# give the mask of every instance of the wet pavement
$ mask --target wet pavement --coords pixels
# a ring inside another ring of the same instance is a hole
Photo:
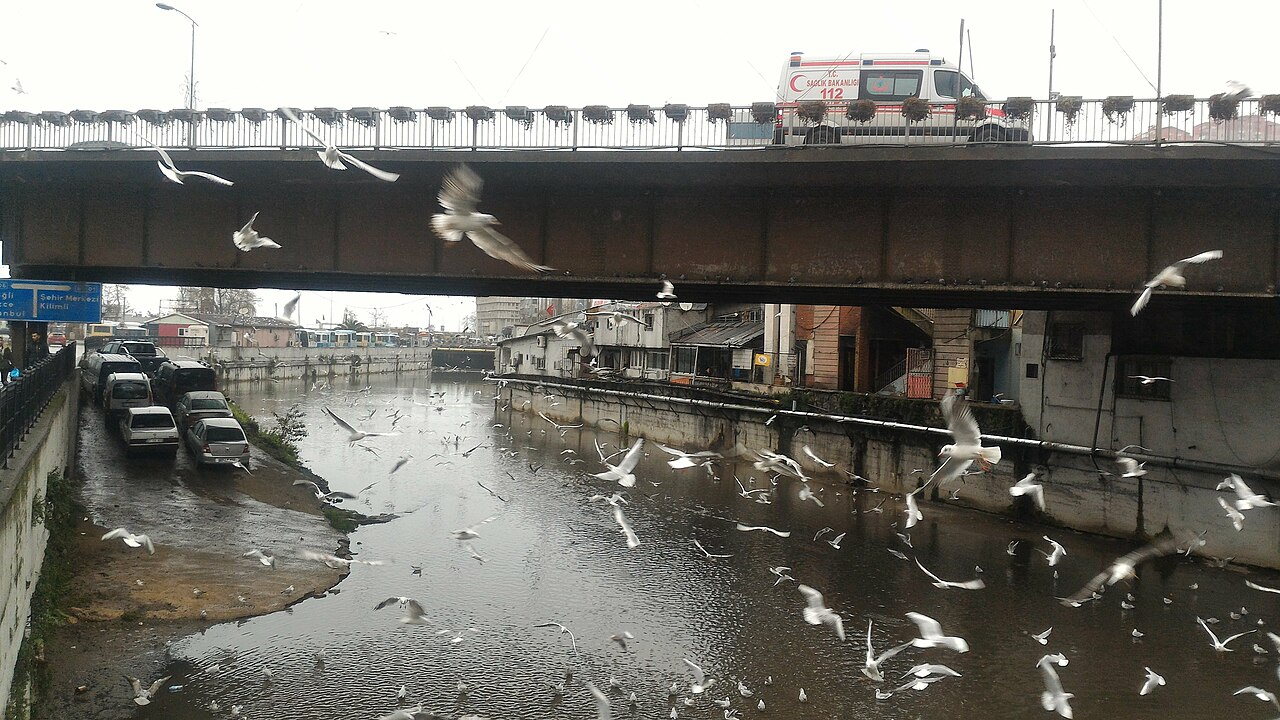
[[[603,470],[592,444],[597,438],[613,452],[630,441],[594,427],[560,433],[539,416],[495,411],[494,385],[471,379],[401,375],[326,390],[282,383],[236,388],[232,395],[259,418],[297,403],[307,412],[302,457],[336,489],[361,494],[344,505],[369,513],[397,512],[393,522],[361,528],[350,536],[357,557],[384,565],[356,565],[334,594],[302,602],[283,612],[211,626],[168,647],[170,684],[183,686],[145,707],[119,706],[120,718],[227,718],[235,704],[250,719],[365,719],[418,703],[443,715],[533,719],[597,717],[591,695],[577,682],[560,698],[548,687],[568,669],[604,688],[613,677],[622,690],[608,690],[616,717],[724,718],[723,698],[744,717],[1022,718],[1051,716],[1039,707],[1044,683],[1035,662],[1046,652],[1064,652],[1071,664],[1058,670],[1077,717],[1139,718],[1270,717],[1267,704],[1230,694],[1246,684],[1277,690],[1276,651],[1263,632],[1280,623],[1280,596],[1246,589],[1244,580],[1280,587],[1277,575],[1175,556],[1144,564],[1136,581],[1119,585],[1098,602],[1070,609],[1054,599],[1074,592],[1132,544],[1026,524],[932,502],[921,502],[924,519],[901,539],[902,499],[831,484],[820,493],[825,507],[798,499],[798,485],[781,480],[769,506],[741,497],[733,476],[766,488],[769,480],[748,465],[717,467],[718,481],[701,469],[671,470],[655,446],[641,462],[624,511],[642,544],[629,550],[608,505],[588,497],[623,489],[586,474]],[[862,677],[868,620],[877,652],[918,637],[907,611],[933,616],[947,634],[966,638],[971,652],[913,648],[886,662],[883,686]],[[848,640],[802,620],[803,597],[789,580],[775,586],[770,566],[789,566],[789,574],[824,593],[827,605],[844,617]],[[962,675],[877,700],[875,688],[896,688],[909,667],[941,662]],[[402,625],[398,608],[373,609],[379,601],[401,594],[419,599],[431,624]],[[916,565],[888,551],[915,558],[946,580],[984,579],[984,590],[937,589]],[[691,695],[683,658],[693,659],[720,682],[705,694]],[[351,445],[323,407],[364,429],[397,433]],[[249,504],[221,521],[207,542],[221,546],[239,523],[253,524]],[[1256,630],[1216,653],[1195,617],[1213,618],[1219,636]],[[1167,678],[1168,685],[1140,698],[1145,665]],[[1054,568],[1047,566],[1045,534],[1066,546],[1067,556]],[[450,532],[492,517],[473,541],[457,542]],[[790,537],[736,530],[737,521],[791,532]],[[846,535],[837,548],[813,535],[826,526]],[[534,624],[561,622],[576,634],[576,652],[568,636]],[[179,468],[174,487],[185,492],[199,480]],[[122,525],[138,511],[117,498]],[[634,634],[625,651],[609,637],[625,631]],[[112,492],[128,499],[132,482],[121,478]],[[692,541],[731,558],[707,559]],[[272,534],[278,545],[294,535],[282,528]],[[1053,627],[1044,646],[1031,637]],[[398,457],[413,456],[392,475]],[[1120,606],[1131,591],[1133,609]]]

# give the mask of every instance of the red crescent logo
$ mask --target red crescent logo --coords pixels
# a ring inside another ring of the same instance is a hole
[[[800,88],[796,87],[796,82],[806,76],[803,73],[793,75],[791,79],[789,84],[790,88],[793,92],[802,92]]]

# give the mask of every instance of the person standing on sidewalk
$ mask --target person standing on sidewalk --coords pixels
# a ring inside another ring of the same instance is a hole
[[[4,385],[8,385],[10,381],[10,374],[14,366],[12,355],[11,347],[5,344],[0,354],[0,375],[2,375],[2,381]],[[1,339],[0,344],[4,344]]]

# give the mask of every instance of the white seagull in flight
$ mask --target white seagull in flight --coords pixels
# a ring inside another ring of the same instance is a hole
[[[964,638],[942,635],[941,625],[932,618],[919,613],[910,612],[905,615],[916,624],[920,633],[921,637],[910,641],[914,647],[921,648],[943,647],[961,653],[967,652],[970,648]]]
[[[622,460],[616,466],[605,462],[604,463],[608,470],[592,475],[596,478],[607,481],[616,481],[624,487],[635,487],[636,478],[633,472],[640,459],[644,442],[643,438],[637,438]]]
[[[233,242],[239,250],[247,252],[260,248],[281,248],[279,244],[267,237],[261,235],[252,227],[259,213],[255,212],[246,224],[239,230],[233,233]],[[287,305],[286,312],[291,312]]]
[[[1059,677],[1053,666],[1053,656],[1046,655],[1039,660],[1037,665],[1042,671],[1046,688],[1041,695],[1041,703],[1044,710],[1049,711],[1056,711],[1061,717],[1071,719],[1074,715],[1068,702],[1074,695],[1063,690]]]
[[[348,441],[353,444],[367,437],[388,436],[396,436],[400,433],[390,433],[368,432],[358,429],[339,417],[327,407],[322,407],[323,411],[337,423],[341,427],[349,433]]]
[[[149,554],[154,554],[155,551],[153,543],[147,534],[134,534],[123,528],[116,528],[103,535],[101,539],[104,541],[119,538],[128,546],[132,548],[144,547],[148,550]]]
[[[943,580],[923,566],[917,558],[915,561],[918,567],[933,580],[932,585],[937,588],[942,589],[956,588],[972,590],[977,590],[985,588],[985,584],[983,580],[979,578],[974,580],[962,582],[955,582]]]
[[[324,164],[334,170],[347,170],[344,161],[368,173],[378,179],[388,182],[394,182],[399,178],[399,174],[382,170],[372,166],[342,151],[307,128],[290,108],[283,107],[279,109],[280,114],[296,124],[309,136],[325,148],[316,152]]]
[[[893,657],[904,650],[912,646],[911,641],[889,649],[876,658],[872,645],[872,620],[868,621],[866,660],[862,671],[865,676],[876,682],[883,682],[884,677],[880,669],[880,664]]]
[[[999,447],[985,447],[981,445],[980,429],[968,405],[958,400],[956,395],[948,395],[941,403],[941,410],[955,442],[942,446],[939,456],[945,458],[943,464],[934,472],[929,481],[937,480],[940,485],[959,476],[977,459],[982,470],[987,470],[1001,460],[1001,451]]]
[[[446,212],[433,215],[431,222],[433,229],[439,237],[448,242],[459,242],[466,236],[481,250],[489,256],[506,262],[520,269],[541,273],[555,271],[552,267],[535,263],[515,242],[492,228],[500,223],[493,215],[477,212],[483,181],[477,174],[464,164],[450,171],[443,180],[437,199]]]
[[[1234,652],[1226,646],[1232,641],[1238,638],[1251,633],[1256,632],[1256,630],[1251,630],[1233,635],[1229,636],[1224,640],[1219,640],[1215,633],[1213,632],[1202,618],[1196,617],[1197,621],[1204,630],[1210,635],[1214,651],[1223,652]]]
[[[1183,269],[1190,264],[1199,264],[1212,260],[1222,259],[1223,254],[1222,250],[1214,250],[1201,253],[1178,261],[1160,271],[1150,280],[1146,282],[1143,290],[1131,308],[1131,316],[1136,316],[1148,303],[1154,290],[1158,287],[1185,287],[1186,280],[1182,273]]]
[[[1028,474],[1014,485],[1009,488],[1010,495],[1014,497],[1025,496],[1029,496],[1042,513],[1045,509],[1043,485],[1038,483],[1033,482],[1036,478],[1036,474],[1033,472]]]
[[[172,159],[166,151],[158,146],[143,139],[161,156],[157,164],[163,175],[169,180],[178,184],[184,184],[184,179],[191,177],[201,178],[221,185],[232,186],[234,182],[209,173],[197,171],[184,171],[178,170]]]
[[[845,634],[842,618],[836,613],[826,606],[822,594],[814,588],[804,584],[800,584],[796,587],[804,596],[808,604],[803,610],[803,616],[806,622],[812,625],[827,624],[833,628],[841,641],[845,641]]]

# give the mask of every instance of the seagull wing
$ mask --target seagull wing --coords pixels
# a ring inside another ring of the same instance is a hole
[[[1132,306],[1130,310],[1131,316],[1135,316],[1148,304],[1153,292],[1153,286],[1147,285]]]
[[[341,427],[350,433],[355,434],[358,432],[355,428],[332,412],[328,407],[324,407],[323,411],[328,415]]]
[[[413,618],[425,618],[425,611],[421,604],[416,599],[408,599],[406,603],[406,616]]]
[[[1224,647],[1232,641],[1238,638],[1251,633],[1256,632],[1256,630],[1251,630],[1235,634],[1228,637],[1220,642]]]
[[[1245,584],[1249,588],[1265,592],[1280,594],[1280,589],[1259,585],[1246,579]]]
[[[123,676],[129,684],[133,692],[135,697],[141,696],[143,692],[141,681],[137,678],[126,675]]]
[[[552,271],[551,267],[535,263],[515,242],[489,227],[485,227],[477,230],[470,231],[466,234],[478,248],[491,257],[504,261],[518,268],[540,273]]]
[[[948,428],[952,434],[956,444],[980,446],[980,429],[967,403],[957,400],[957,396],[949,395],[941,402],[941,408],[947,423]]]
[[[147,694],[155,698],[166,682],[170,680],[171,676],[165,676],[158,679],[150,685],[147,691]]]
[[[802,450],[808,457],[824,467],[833,467],[835,463],[830,463],[820,458],[807,444],[802,447]]]
[[[103,535],[101,539],[105,541],[107,540],[131,536],[132,534],[125,528],[116,528]]]
[[[695,684],[700,685],[704,684],[705,678],[705,674],[702,668],[688,659],[686,657],[683,661],[693,675],[695,682]]]
[[[584,685],[592,695],[594,699],[596,707],[598,720],[612,720],[611,704],[607,697],[596,686],[587,680]]]
[[[809,608],[815,610],[822,610],[826,609],[825,601],[823,596],[819,591],[805,584],[800,584],[796,587],[805,598]]]
[[[234,182],[213,174],[199,171],[175,171],[180,177],[198,177],[221,185],[230,186],[234,185]]]
[[[296,308],[300,300],[300,293],[298,293],[289,301],[284,306],[283,311],[286,318],[291,316]]]
[[[917,557],[914,561],[920,569],[927,575],[935,581],[939,583],[946,583],[942,579],[931,572],[921,564]]]
[[[943,633],[940,624],[932,618],[915,612],[910,612],[905,615],[917,625],[922,638],[940,637]]]
[[[466,165],[462,164],[448,173],[444,178],[438,196],[439,204],[452,214],[466,215],[475,212],[483,185],[483,179]]]
[[[345,152],[338,151],[339,157],[356,167],[363,170],[378,179],[388,182],[395,182],[401,176],[397,173],[391,172],[379,169]]]
[[[969,459],[962,460],[950,455],[943,463],[930,477],[928,482],[932,482],[936,480],[940,485],[958,477],[972,464],[973,460]]]
[[[389,597],[376,605],[374,609],[379,610],[391,605],[398,605],[402,601],[402,597]]]
[[[300,129],[323,147],[329,147],[329,142],[319,136],[304,125],[299,117],[290,108],[284,107],[280,107],[278,112],[294,123],[298,125]]]
[[[1177,261],[1172,267],[1180,269],[1189,264],[1200,264],[1212,260],[1222,259],[1224,253],[1220,250],[1214,250],[1205,252]]]
[[[618,465],[618,469],[625,473],[631,473],[637,465],[641,455],[644,442],[642,437],[636,440]]]

